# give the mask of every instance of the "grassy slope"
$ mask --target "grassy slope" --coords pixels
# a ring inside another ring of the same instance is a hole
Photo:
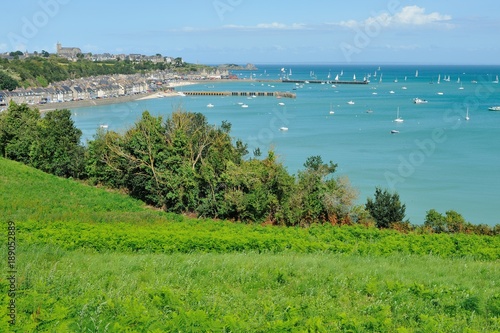
[[[473,236],[453,237],[446,235],[401,235],[391,231],[383,232],[358,228],[317,227],[308,230],[252,226],[210,221],[197,221],[148,209],[141,203],[125,196],[50,176],[10,161],[0,159],[0,212],[3,221],[15,221],[18,232],[17,267],[17,325],[9,328],[4,320],[0,322],[0,331],[65,331],[122,332],[126,331],[243,332],[323,331],[434,332],[500,332],[500,302],[498,238]],[[8,283],[0,276],[1,298],[0,315],[6,311]],[[486,256],[467,256],[467,248],[473,248],[480,243]],[[5,236],[1,238],[0,256],[6,258]],[[415,255],[420,248],[441,256]]]

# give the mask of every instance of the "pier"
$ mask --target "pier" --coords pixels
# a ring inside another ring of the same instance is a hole
[[[284,79],[280,82],[287,83],[294,83],[303,84],[307,83],[324,84],[345,84],[364,85],[369,83],[370,82],[366,80],[360,81],[348,81],[328,80],[296,80]]]
[[[183,91],[182,93],[187,96],[229,96],[260,97],[293,98],[297,98],[295,93],[275,91],[276,92],[262,91],[257,91],[253,92],[249,91]]]

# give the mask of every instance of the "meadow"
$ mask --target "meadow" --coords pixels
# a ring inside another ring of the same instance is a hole
[[[500,264],[500,237],[459,234],[404,233],[360,226],[341,226],[320,225],[307,228],[266,226],[211,220],[199,220],[155,210],[124,194],[52,176],[20,164],[0,158],[0,211],[4,236],[0,240],[3,268],[7,263],[7,226],[9,221],[16,226],[16,325],[8,324],[7,310],[9,283],[4,273],[0,278],[1,316],[0,331],[29,332],[500,332]]]

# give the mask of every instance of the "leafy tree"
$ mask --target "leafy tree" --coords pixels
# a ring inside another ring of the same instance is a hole
[[[6,110],[0,114],[0,153],[3,157],[30,165],[31,163],[31,154],[33,143],[37,141],[39,136],[38,131],[38,123],[40,119],[40,114],[38,110],[31,109],[25,104],[18,104],[11,102]]]
[[[327,221],[336,224],[339,220],[344,221],[356,195],[345,178],[339,181],[329,176],[335,172],[337,165],[330,161],[329,164],[325,164],[320,156],[310,156],[304,164],[305,170],[298,172],[296,188],[290,200],[291,216],[289,223],[298,223],[302,225],[309,225],[313,223],[321,223]]]
[[[427,211],[424,223],[424,227],[427,227],[437,233],[444,232],[447,230],[445,217],[434,209],[430,209],[432,210]]]
[[[368,198],[365,206],[369,213],[375,219],[377,228],[389,228],[393,222],[402,222],[405,216],[405,204],[401,204],[399,196],[397,193],[390,194],[387,189],[382,191],[378,186],[375,192],[375,196],[374,201],[372,198]]]
[[[66,109],[49,111],[39,122],[38,135],[38,139],[34,142],[30,153],[31,157],[31,165],[43,171],[59,176],[81,178],[84,170],[84,149],[80,144],[80,139],[82,134],[81,130],[76,128],[72,119],[70,110]]]
[[[15,89],[18,85],[19,87],[19,83],[9,75],[7,73],[0,71],[0,90],[7,90],[11,91]]]

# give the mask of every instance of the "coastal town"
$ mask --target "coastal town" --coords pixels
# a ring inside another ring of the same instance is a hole
[[[132,99],[141,98],[144,94],[165,93],[172,93],[176,87],[192,82],[208,80],[235,79],[236,77],[230,74],[230,67],[214,67],[197,72],[189,73],[179,73],[174,69],[157,70],[147,73],[103,75],[79,78],[51,83],[45,87],[37,87],[17,88],[13,90],[0,90],[0,111],[6,108],[11,101],[20,104],[36,105],[42,108],[54,108],[49,106],[58,103],[81,101],[93,101],[123,97]],[[68,47],[62,47],[58,42],[57,47],[57,56],[65,58],[71,61],[76,61],[83,56],[93,61],[106,61],[122,59],[130,61],[149,61],[154,63],[163,62],[167,64],[183,62],[182,58],[164,57],[160,55],[148,56],[137,54],[124,55],[100,54],[87,54],[83,55],[80,48]],[[37,56],[38,54],[23,53],[21,57]],[[8,58],[13,56],[3,53],[0,57]]]

